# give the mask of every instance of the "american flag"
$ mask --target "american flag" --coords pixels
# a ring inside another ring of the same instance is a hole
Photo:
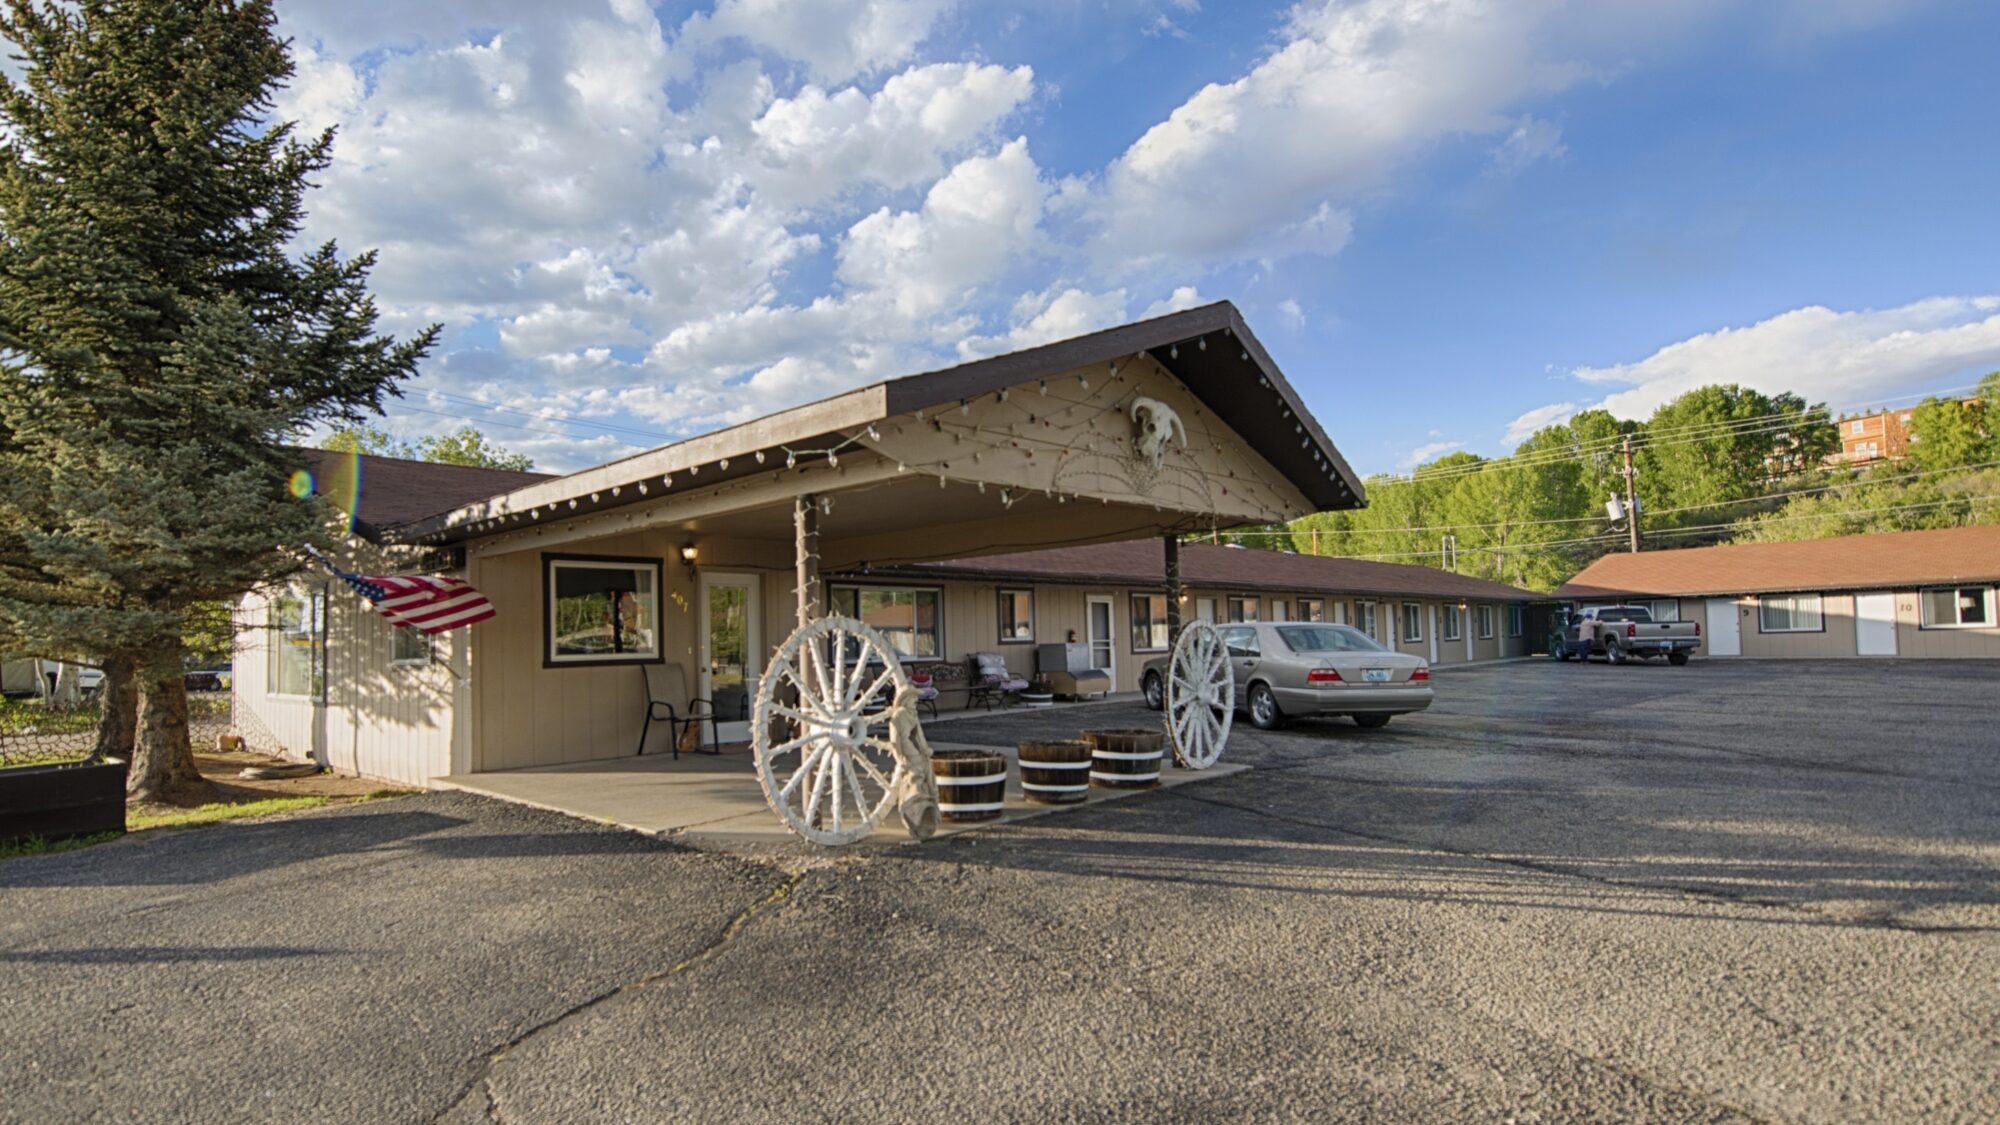
[[[394,626],[412,628],[427,634],[436,634],[467,626],[496,616],[496,611],[488,599],[469,583],[456,577],[424,575],[368,576],[346,572],[322,557],[321,561],[332,573],[354,589]]]

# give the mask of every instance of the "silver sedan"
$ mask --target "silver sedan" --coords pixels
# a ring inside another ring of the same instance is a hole
[[[1383,727],[1394,715],[1426,710],[1434,700],[1428,662],[1419,657],[1390,651],[1360,631],[1344,625],[1304,623],[1248,623],[1217,626],[1230,656],[1237,692],[1237,705],[1258,728],[1273,729],[1290,717],[1346,714],[1362,727]],[[1140,682],[1149,706],[1157,710],[1163,706],[1168,657],[1158,657],[1144,665]]]

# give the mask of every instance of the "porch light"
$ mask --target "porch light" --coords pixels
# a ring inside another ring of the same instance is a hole
[[[679,553],[680,559],[692,578],[695,572],[698,554],[697,546],[692,541],[680,546]]]

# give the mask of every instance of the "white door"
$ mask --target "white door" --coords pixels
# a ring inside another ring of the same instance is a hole
[[[1460,626],[1464,641],[1465,659],[1469,661],[1476,659],[1474,622],[1477,616],[1477,607],[1468,604],[1460,611],[1461,617]]]
[[[1706,632],[1709,656],[1737,656],[1741,655],[1740,624],[1737,603],[1732,599],[1712,598],[1707,600],[1707,621]]]
[[[1092,667],[1106,672],[1114,685],[1118,682],[1115,667],[1115,646],[1113,642],[1113,598],[1106,596],[1090,596],[1087,600],[1087,639],[1089,643]]]
[[[763,646],[759,607],[760,580],[758,575],[703,571],[700,578],[700,640],[698,694],[714,703],[721,741],[739,741],[749,738],[750,713],[758,686]]]
[[[1439,662],[1439,648],[1440,620],[1438,606],[1432,605],[1428,609],[1429,619],[1428,637],[1429,653],[1429,661],[1434,665]]]
[[[1895,611],[1895,595],[1891,593],[1865,593],[1855,595],[1855,613],[1858,654],[1864,656],[1896,656],[1898,651]]]

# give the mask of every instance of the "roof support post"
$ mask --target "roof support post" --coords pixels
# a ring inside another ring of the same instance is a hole
[[[1165,565],[1166,605],[1166,617],[1169,633],[1168,643],[1170,647],[1177,641],[1182,625],[1181,601],[1183,593],[1180,575],[1179,542],[1176,534],[1170,532],[1163,536],[1163,550]]]
[[[819,502],[816,494],[806,493],[796,497],[794,506],[797,624],[802,626],[820,617],[823,613],[824,603],[819,567]]]

